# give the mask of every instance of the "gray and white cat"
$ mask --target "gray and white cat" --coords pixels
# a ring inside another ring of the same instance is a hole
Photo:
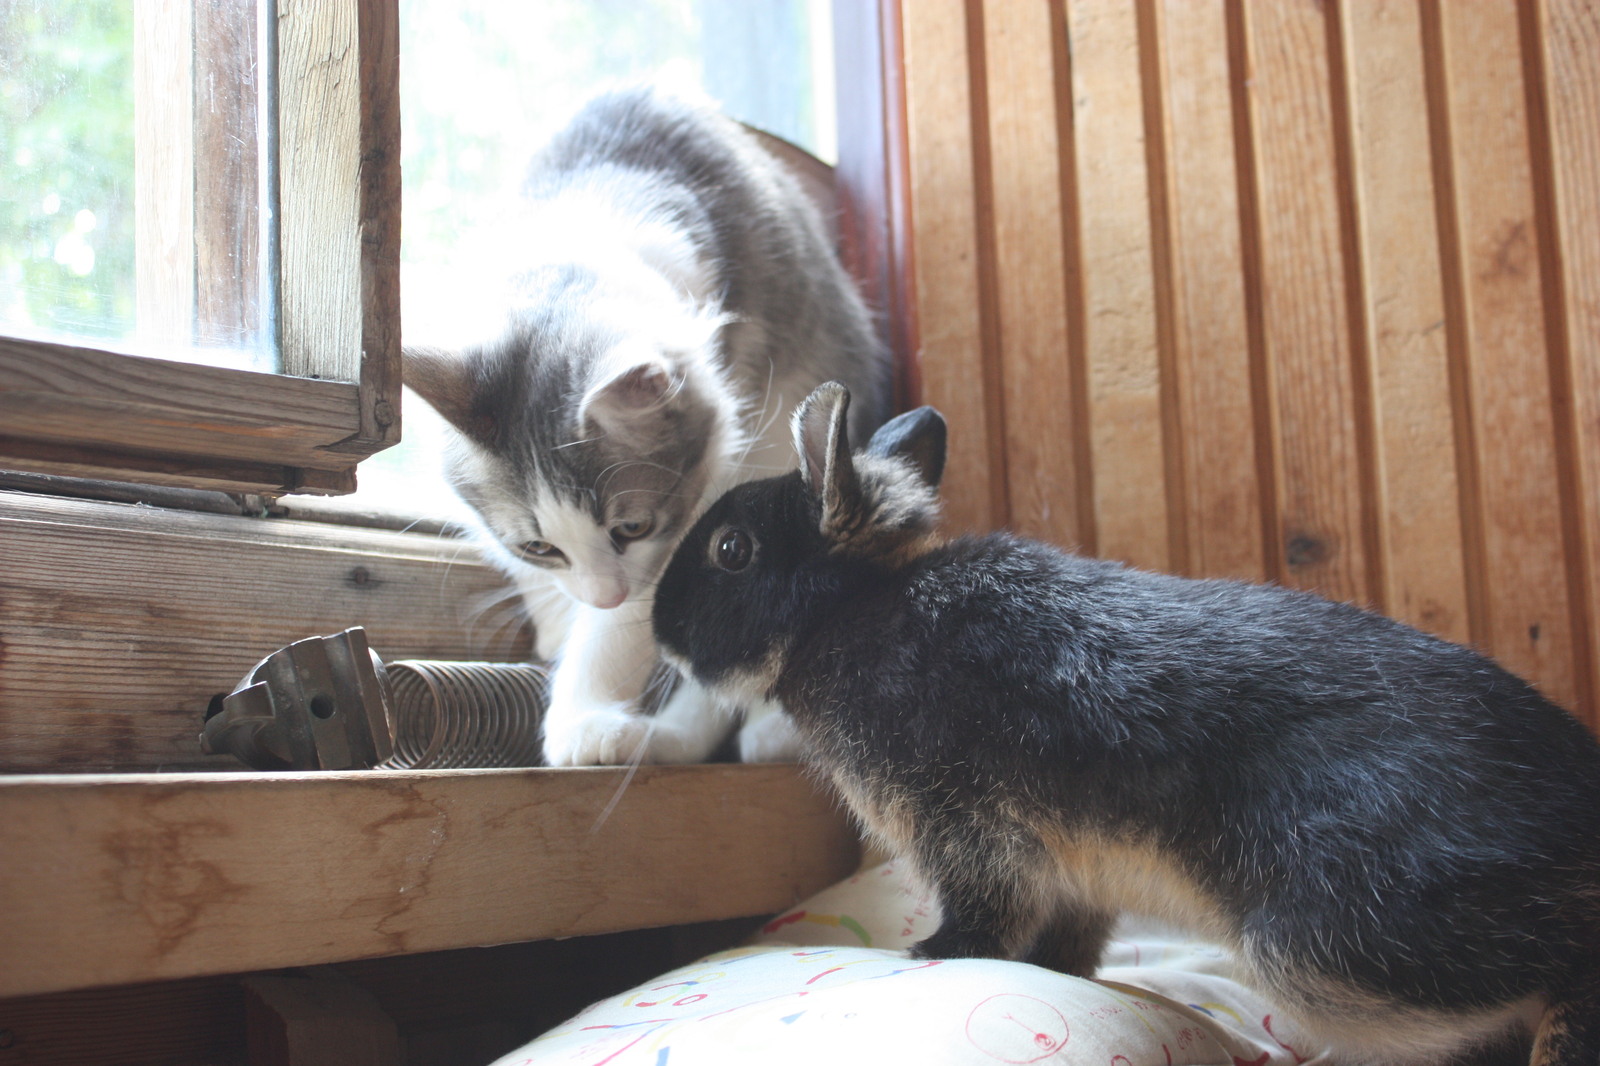
[[[733,485],[792,467],[787,437],[791,412],[819,382],[843,380],[858,399],[852,431],[867,436],[887,412],[890,370],[864,304],[836,258],[817,211],[785,169],[737,124],[705,107],[638,88],[595,98],[534,158],[520,202],[526,236],[502,321],[483,324],[485,340],[465,347],[406,347],[405,380],[456,428],[446,472],[480,520],[480,546],[517,583],[537,623],[539,656],[557,660],[544,727],[545,757],[551,766],[704,760],[726,735],[730,718],[697,683],[684,679],[652,718],[640,711],[660,661],[650,625],[655,583],[677,543],[705,508]],[[796,740],[786,717],[768,707],[747,709],[739,752],[746,761],[793,758]]]

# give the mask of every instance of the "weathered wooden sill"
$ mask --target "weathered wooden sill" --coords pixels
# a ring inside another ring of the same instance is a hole
[[[623,769],[561,769],[316,773],[208,773],[0,776],[0,998],[95,986],[319,964],[389,955],[625,930],[774,913],[848,873],[856,860],[855,838],[834,801],[793,765],[704,765]]]

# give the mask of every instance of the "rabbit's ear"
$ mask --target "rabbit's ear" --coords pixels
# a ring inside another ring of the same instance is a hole
[[[854,510],[859,501],[859,486],[850,451],[846,423],[849,400],[849,390],[835,382],[828,382],[818,387],[796,410],[792,425],[802,476],[813,496],[822,503],[822,528],[827,529],[837,517]]]
[[[940,483],[946,459],[947,431],[945,419],[934,407],[924,406],[895,417],[879,428],[873,435],[865,450],[868,454],[879,457],[904,459],[910,462],[924,483],[935,490]]]

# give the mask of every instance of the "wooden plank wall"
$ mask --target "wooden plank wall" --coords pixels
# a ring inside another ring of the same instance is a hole
[[[1600,2],[1585,0],[919,0],[901,5],[914,289],[922,397],[950,416],[954,439],[945,495],[954,527],[1005,527],[1150,568],[1282,582],[1372,606],[1452,639],[1477,644],[1596,725],[1600,670],[1600,150]]]

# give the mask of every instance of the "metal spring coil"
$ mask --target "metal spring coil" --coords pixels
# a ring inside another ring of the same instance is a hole
[[[394,754],[381,765],[390,769],[419,769],[541,766],[540,724],[548,693],[549,668],[541,665],[419,660],[405,660],[387,664],[386,671],[393,698]]]

